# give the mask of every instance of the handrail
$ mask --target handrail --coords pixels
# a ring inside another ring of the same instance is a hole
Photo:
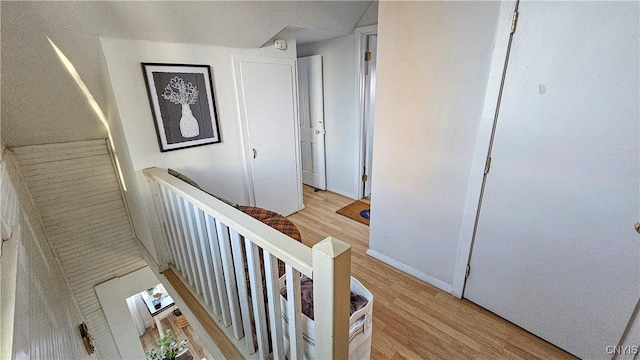
[[[248,217],[242,212],[228,205],[203,191],[198,189],[158,168],[157,167],[143,169],[143,173],[149,178],[162,185],[169,186],[179,195],[190,200],[196,206],[245,236],[250,237],[252,241],[284,262],[289,264],[308,277],[313,278],[312,253],[310,248],[296,241],[276,230],[263,224],[258,220]],[[264,241],[265,237],[271,240],[268,242]]]
[[[350,245],[331,237],[327,238],[310,248],[229,205],[158,168],[149,168],[142,170],[149,182],[158,217],[162,226],[164,239],[154,239],[157,253],[168,253],[170,258],[161,268],[172,267],[190,291],[221,327],[239,350],[261,359],[275,359],[311,357],[321,358],[347,358],[349,349],[349,315]],[[306,329],[303,322],[300,289],[301,273],[314,280],[313,300],[316,316],[313,322],[315,337],[312,348],[305,344],[302,334]],[[278,260],[285,262],[287,301],[281,304]]]

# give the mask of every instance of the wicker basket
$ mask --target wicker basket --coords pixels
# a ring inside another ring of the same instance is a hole
[[[350,291],[364,297],[369,301],[366,305],[352,314],[349,319],[349,359],[354,360],[370,360],[372,328],[373,302],[373,295],[356,279],[351,276],[350,283]],[[304,352],[304,359],[315,359],[315,342],[314,321],[302,313]],[[286,357],[290,358],[288,330],[288,319],[286,313],[287,300],[281,295],[281,312],[283,321],[284,333],[284,344],[287,349]],[[284,289],[284,276],[280,280],[281,285],[281,289]]]

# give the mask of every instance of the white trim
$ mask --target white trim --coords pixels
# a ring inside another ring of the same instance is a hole
[[[509,0],[502,2],[496,33],[489,77],[486,90],[482,116],[479,124],[467,192],[467,196],[459,239],[459,243],[453,276],[452,295],[462,299],[466,280],[465,276],[467,266],[470,262],[474,229],[484,175],[485,162],[488,152],[501,83],[510,35],[511,23],[516,1]]]
[[[296,148],[296,163],[297,169],[296,174],[297,178],[298,202],[298,211],[303,210],[305,207],[303,202],[302,167],[300,136],[299,102],[298,85],[298,74],[297,57],[292,59],[287,59],[292,62],[292,89],[294,105],[294,140]]]
[[[356,200],[361,199],[363,194],[364,188],[363,182],[361,177],[364,166],[365,148],[365,141],[366,137],[365,130],[365,93],[364,95],[365,88],[364,84],[365,78],[365,64],[363,55],[367,44],[366,36],[373,34],[377,34],[378,25],[371,25],[369,26],[360,27],[355,30],[356,36],[356,79],[357,83],[356,86],[357,92],[356,99],[358,99],[355,105],[357,114],[359,121],[359,130],[357,134],[356,141],[359,147],[359,157],[358,157],[355,181],[355,188],[357,191],[352,198]]]
[[[445,282],[430,275],[424,273],[414,268],[388,256],[370,248],[366,250],[366,254],[383,262],[395,268],[432,285],[448,293],[452,293],[452,286]]]
[[[244,177],[244,189],[250,205],[255,206],[255,195],[252,180],[253,176],[252,174],[250,154],[251,154],[250,143],[248,135],[248,126],[246,118],[246,110],[243,105],[244,103],[241,90],[242,78],[242,71],[240,71],[240,63],[245,57],[238,55],[234,55],[233,58],[234,66],[233,66],[235,79],[236,101],[240,118],[241,137],[242,147],[241,145],[243,160],[244,158],[244,169],[243,173]]]

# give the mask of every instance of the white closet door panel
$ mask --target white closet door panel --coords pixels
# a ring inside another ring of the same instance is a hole
[[[265,59],[261,61],[249,60],[241,60],[236,64],[240,81],[238,85],[241,109],[247,125],[248,150],[250,157],[250,168],[253,194],[255,199],[255,205],[274,211],[286,216],[301,209],[301,183],[299,171],[299,147],[298,143],[296,105],[295,61],[288,59]]]
[[[640,238],[633,225],[640,219],[639,143],[639,7],[637,2],[521,2],[520,17],[513,44],[493,147],[491,168],[487,178],[471,261],[471,272],[466,286],[465,297],[570,352],[584,358],[610,358],[607,346],[617,346],[640,295]]]

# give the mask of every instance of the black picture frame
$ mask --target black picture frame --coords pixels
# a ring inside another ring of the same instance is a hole
[[[158,63],[141,63],[159,145],[161,152],[169,151],[221,142],[216,111],[211,74],[209,65],[168,64]]]

